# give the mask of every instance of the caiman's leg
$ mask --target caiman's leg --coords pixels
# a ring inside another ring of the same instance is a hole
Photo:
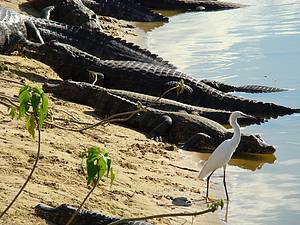
[[[273,87],[258,85],[251,85],[235,86],[222,83],[223,82],[207,80],[205,79],[200,81],[214,88],[223,92],[236,92],[255,93],[265,93],[278,92],[287,91],[287,89],[281,88]]]
[[[49,6],[44,8],[41,10],[41,18],[42,18],[50,20],[50,18],[51,12],[56,8],[53,6]]]
[[[202,133],[197,133],[194,135],[181,146],[180,147],[180,148],[188,150],[191,149],[196,146],[201,146],[206,147],[211,146],[212,139],[209,135]]]
[[[24,42],[25,38],[26,39],[23,34],[20,31],[15,33],[10,34],[10,36],[5,45],[1,47],[1,53],[7,54],[12,52],[16,50],[18,50],[19,45]]]
[[[161,121],[159,121],[159,124],[153,128],[151,132],[150,131],[150,136],[155,139],[160,138],[165,135],[166,135],[169,129],[172,125],[172,121],[171,117],[164,115],[166,116],[163,116]]]
[[[29,37],[31,37],[38,40],[40,43],[44,44],[44,41],[39,31],[36,27],[32,21],[28,20],[26,22],[25,20],[25,25],[27,30],[28,36]]]

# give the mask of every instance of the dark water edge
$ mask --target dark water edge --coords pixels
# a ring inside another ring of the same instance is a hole
[[[206,78],[218,80],[233,84],[261,84],[289,88],[288,92],[268,94],[237,94],[244,97],[300,108],[300,13],[300,2],[296,0],[281,1],[277,0],[254,0],[250,1],[240,0],[239,2],[251,5],[250,7],[234,10],[205,13],[185,13],[172,16],[168,24],[149,24],[147,30],[148,48],[174,64],[181,70],[197,78]],[[244,128],[243,132],[261,134],[267,142],[276,146],[277,150],[274,157],[265,158],[253,157],[249,159],[233,159],[228,169],[228,187],[231,198],[228,215],[228,224],[299,224],[300,216],[300,114],[295,114],[271,120],[267,123]],[[192,155],[195,163],[200,159],[206,159],[208,155]],[[214,181],[222,185],[222,179],[216,177]],[[221,175],[223,171],[219,170],[216,175]],[[224,197],[222,190],[219,197]]]

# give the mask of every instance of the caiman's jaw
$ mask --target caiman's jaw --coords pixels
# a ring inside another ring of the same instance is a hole
[[[35,210],[36,214],[45,219],[49,219],[51,217],[56,217],[60,216],[59,213],[55,213],[56,210],[57,212],[56,208],[53,208],[43,204],[39,204],[35,206]]]
[[[37,204],[39,205],[35,206],[35,211],[37,215],[47,220],[54,221],[59,221],[61,225],[62,224],[66,224],[68,219],[69,219],[76,210],[77,209],[69,207],[69,210],[60,210],[66,208],[66,205],[62,205],[57,208],[55,208],[42,204]],[[66,214],[69,214],[69,216],[66,216]],[[71,209],[73,210],[70,210]],[[62,215],[63,214],[65,215]]]
[[[262,138],[260,135],[256,135],[252,137],[256,138],[257,141],[260,146],[260,148],[264,151],[266,152],[264,153],[274,153],[276,151],[275,146],[267,144]]]
[[[68,57],[65,53],[64,49],[60,49],[60,46],[57,46],[56,41],[51,41],[43,44],[29,41],[30,40],[25,40],[19,45],[22,47],[21,50],[26,55],[35,59],[43,62],[54,68],[59,68],[65,66],[66,66],[66,59],[68,59]]]

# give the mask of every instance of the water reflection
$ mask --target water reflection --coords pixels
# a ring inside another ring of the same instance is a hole
[[[148,23],[142,22],[135,22],[134,24],[139,28],[143,30],[144,32],[148,32],[154,30],[156,28],[158,28],[164,25],[166,23],[162,22],[146,22]]]
[[[300,56],[300,0],[251,0],[235,0],[251,6],[242,9],[207,13],[192,13],[176,15],[171,18],[169,23],[155,30],[148,35],[150,49],[175,65],[182,71],[192,75],[196,78],[203,78],[221,80],[234,84],[246,84],[253,83],[272,86],[284,87],[295,90],[280,93],[253,95],[240,94],[244,97],[271,102],[296,108],[300,108],[299,102],[300,90],[299,62]],[[228,224],[245,224],[249,225],[270,224],[274,225],[289,224],[299,224],[300,216],[300,148],[299,144],[300,124],[300,116],[296,114],[291,116],[280,117],[258,126],[251,126],[244,129],[247,133],[258,133],[269,143],[276,146],[276,155],[270,155],[266,157],[255,156],[245,159],[232,159],[229,164],[238,166],[228,166],[228,176],[229,194],[231,198],[228,211]],[[190,166],[190,162],[194,162],[194,169],[199,160],[208,158],[208,154],[197,155],[185,153],[186,166]],[[218,170],[217,174],[222,174],[222,170]]]
[[[258,170],[262,168],[264,164],[271,164],[275,163],[277,157],[273,154],[240,154],[238,155],[233,155],[232,159],[229,161],[229,165],[234,166],[236,166],[240,168],[253,171]],[[202,161],[206,161],[210,155],[210,153],[187,152],[186,152],[183,152],[184,156],[184,161],[186,165],[187,166],[191,166],[191,161],[195,168],[199,167],[202,165]],[[199,162],[199,166],[197,165]]]
[[[142,22],[135,22],[135,25],[139,28],[143,30],[145,32],[149,32],[166,24],[166,22],[146,22],[148,23]],[[155,12],[161,13],[163,15],[170,18],[171,17],[179,14],[183,12],[179,11],[171,10],[162,10],[164,11],[159,10],[155,10]]]

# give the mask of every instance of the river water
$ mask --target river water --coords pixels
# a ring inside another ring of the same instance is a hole
[[[156,24],[148,26],[147,39],[148,48],[174,64],[181,70],[197,78],[205,78],[218,80],[233,84],[261,84],[289,88],[287,92],[267,94],[237,94],[246,97],[280,104],[300,109],[300,0],[234,0],[251,6],[234,10],[211,12],[192,12],[174,15],[167,24]],[[227,224],[263,224],[272,225],[286,224],[293,225],[300,224],[300,114],[271,119],[268,123],[243,128],[243,132],[260,134],[269,143],[275,145],[277,150],[274,155],[262,157],[258,156],[240,160],[233,159],[227,170],[227,183],[231,200],[229,203],[227,219]],[[209,157],[204,154],[193,154],[194,162]],[[211,179],[222,187],[222,179],[215,176]],[[225,197],[224,193],[220,192],[218,197]],[[219,170],[217,175],[221,175],[223,170]]]

